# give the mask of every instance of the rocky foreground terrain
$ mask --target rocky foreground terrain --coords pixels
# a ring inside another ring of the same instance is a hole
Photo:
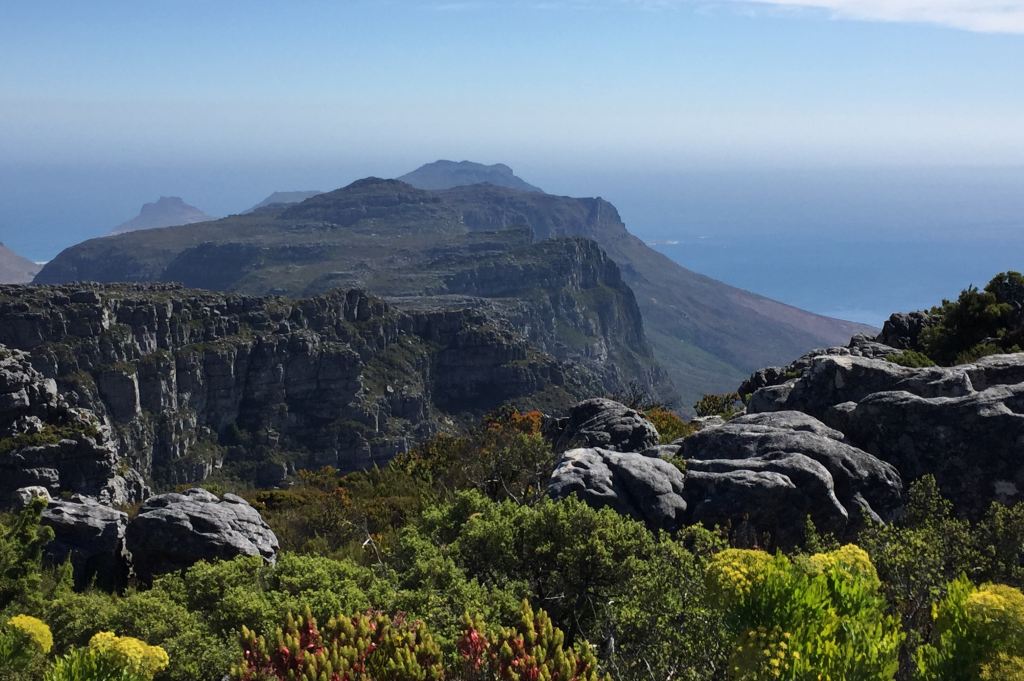
[[[728,528],[734,544],[792,546],[802,539],[805,519],[840,538],[853,536],[868,522],[887,522],[901,516],[906,485],[929,473],[961,512],[977,516],[993,501],[1024,501],[1024,353],[993,355],[963,366],[910,368],[891,362],[907,344],[913,325],[895,315],[878,339],[856,336],[848,345],[813,351],[787,366],[756,371],[740,388],[747,398],[746,412],[731,418],[702,418],[697,432],[666,445],[644,414],[606,398],[578,399],[600,389],[600,376],[540,352],[517,334],[474,311],[400,311],[359,291],[338,292],[298,302],[183,290],[175,286],[121,286],[0,288],[0,451],[4,497],[9,505],[26,504],[33,495],[52,497],[45,520],[58,531],[52,555],[73,557],[80,581],[99,575],[118,583],[131,573],[144,580],[203,558],[256,554],[273,561],[277,542],[257,513],[237,497],[218,498],[202,490],[153,497],[150,487],[202,480],[216,468],[228,465],[258,484],[274,486],[298,467],[334,466],[350,471],[381,463],[459,418],[511,402],[547,409],[544,432],[559,457],[547,490],[555,498],[577,495],[591,505],[616,509],[657,529],[674,530],[697,523]],[[144,501],[140,514],[131,520],[116,507]]]
[[[1009,504],[1024,501],[1024,353],[995,355],[964,366],[908,368],[886,360],[900,350],[860,336],[847,346],[815,351],[786,367],[757,372],[743,387],[752,388],[746,413],[727,421],[709,418],[698,433],[659,447],[655,429],[638,414],[613,403],[586,403],[575,408],[591,415],[588,424],[574,426],[573,448],[566,451],[552,477],[550,492],[558,498],[577,493],[594,505],[608,506],[642,520],[652,528],[675,529],[698,522],[731,526],[733,542],[755,544],[769,536],[782,545],[792,545],[802,537],[804,519],[809,516],[817,527],[841,536],[852,536],[867,519],[884,522],[899,516],[904,486],[926,474],[935,476],[940,488],[961,512],[978,517],[994,500]]]

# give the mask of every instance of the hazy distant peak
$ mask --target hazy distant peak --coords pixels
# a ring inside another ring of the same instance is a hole
[[[41,266],[15,253],[0,242],[0,284],[30,283],[41,268]]]
[[[529,192],[544,193],[541,189],[528,183],[514,174],[512,168],[504,164],[486,165],[469,161],[456,162],[447,160],[439,160],[425,165],[397,179],[420,189],[431,190],[449,189],[454,187],[488,183],[497,186]]]
[[[275,191],[260,202],[249,209],[244,212],[249,213],[274,205],[290,205],[298,203],[323,193],[318,190],[298,190],[294,191]]]
[[[181,225],[207,221],[213,218],[201,210],[187,203],[180,197],[170,196],[161,196],[157,201],[144,204],[137,216],[113,229],[110,234],[115,234],[139,230]]]

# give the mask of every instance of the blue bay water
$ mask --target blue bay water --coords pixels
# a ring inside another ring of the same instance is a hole
[[[996,273],[1008,270],[1024,271],[1024,236],[976,239],[961,237],[862,240],[802,235],[784,236],[726,235],[718,236],[684,236],[651,245],[685,267],[734,285],[817,313],[880,326],[892,312],[922,309],[939,303],[944,298],[954,298],[964,288],[972,284],[982,287]],[[1018,232],[1024,235],[1024,225]]]

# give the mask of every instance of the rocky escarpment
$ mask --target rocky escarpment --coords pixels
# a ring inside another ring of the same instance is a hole
[[[75,417],[91,424],[87,435],[77,439],[58,437],[42,451],[20,448],[5,459],[20,476],[14,486],[41,484],[52,489],[100,496],[111,472],[135,470],[163,485],[201,480],[224,465],[237,477],[278,479],[291,468],[331,465],[347,471],[383,462],[433,433],[507,402],[555,406],[600,389],[600,380],[581,366],[559,362],[534,348],[503,321],[478,311],[441,309],[402,312],[359,291],[340,291],[301,301],[191,291],[175,286],[92,285],[57,287],[0,287],[0,343],[23,352],[7,352],[6,401],[0,412],[0,425],[14,435],[37,428],[49,433]],[[59,467],[56,460],[83,462]]]
[[[146,495],[146,489],[141,477],[123,463],[110,429],[91,410],[73,407],[58,391],[58,383],[51,378],[47,378],[31,365],[30,354],[0,345],[0,506],[15,503],[14,492],[22,487],[39,487],[52,494],[74,491],[89,495],[109,504],[125,504],[140,500]]]
[[[658,434],[649,421],[639,428],[632,418],[622,419],[629,410],[615,403],[590,401],[573,410],[589,416],[585,432],[594,442],[635,442],[632,451],[613,451],[594,446],[564,452],[550,480],[549,493],[557,499],[575,494],[595,507],[609,507],[644,521],[650,528],[673,530],[694,523],[727,528],[734,542],[745,545],[793,545],[801,540],[806,518],[810,517],[817,527],[844,537],[852,534],[867,521],[886,521],[899,511],[902,501],[902,482],[896,468],[849,444],[842,434],[806,414],[795,411],[742,416],[722,425],[710,427],[670,445],[649,447],[650,441],[625,436],[626,432]]]
[[[685,270],[629,233],[614,206],[599,198],[569,198],[482,183],[428,192],[399,181],[368,178],[293,205],[273,207],[212,222],[131,233],[84,242],[62,252],[39,273],[36,283],[178,281],[188,286],[253,294],[315,295],[335,288],[358,288],[409,305],[449,305],[460,310],[472,296],[479,305],[501,309],[556,358],[615,366],[623,381],[641,383],[671,398],[666,382],[649,374],[659,363],[682,395],[682,404],[691,404],[704,393],[730,389],[754,368],[791,359],[812,347],[843,341],[862,327],[815,315],[745,292]],[[642,313],[646,344],[631,341]],[[465,182],[449,174],[442,186]],[[580,238],[597,245],[591,249],[579,245]]]
[[[1024,354],[990,356],[972,364],[949,367],[908,368],[883,360],[853,355],[830,354],[812,357],[800,374],[776,385],[762,387],[751,395],[748,409],[752,412],[795,410],[814,416],[843,434],[846,441],[893,465],[907,481],[934,473],[943,492],[968,513],[981,513],[993,499],[1013,503],[1024,499]]]

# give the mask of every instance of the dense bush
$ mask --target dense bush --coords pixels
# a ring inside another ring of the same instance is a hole
[[[1021,669],[1024,662],[1024,595],[1019,590],[1005,585],[987,584],[977,588],[964,577],[949,585],[946,596],[936,606],[934,612],[935,625],[932,641],[918,649],[917,660],[922,681],[971,681],[982,678],[983,673],[992,678],[1006,679],[1008,676],[992,676],[1001,669],[1009,671]]]
[[[938,323],[924,330],[920,340],[924,353],[939,363],[945,365],[970,362],[990,354],[1019,351],[1024,344],[1024,276],[1017,272],[1005,272],[996,276],[981,290],[971,287],[963,291],[956,301],[946,301],[930,311],[938,318]]]
[[[793,560],[781,554],[773,557],[763,552],[737,549],[724,550],[715,556],[708,571],[709,588],[723,605],[736,642],[729,663],[731,678],[753,681],[783,679],[814,681],[821,679],[856,679],[860,681],[892,681],[898,668],[898,656],[903,637],[898,620],[888,614],[879,579],[865,551],[849,544],[833,552]]]
[[[740,396],[735,393],[717,394],[706,394],[694,405],[694,409],[698,417],[702,417],[719,416],[727,420],[737,414],[743,407],[743,402]]]
[[[666,409],[658,407],[646,411],[645,415],[658,430],[661,444],[668,444],[694,433],[697,429],[695,425],[682,419],[679,415]]]
[[[481,618],[464,617],[464,632],[457,645],[462,664],[462,678],[466,681],[503,681],[543,679],[556,679],[560,681],[598,681],[601,676],[598,671],[598,661],[588,644],[582,642],[570,647],[565,646],[565,637],[542,609],[535,613],[528,602],[524,601],[521,606],[521,617],[516,627],[490,629]]]
[[[922,368],[935,366],[935,362],[929,357],[921,352],[913,350],[905,350],[885,358],[890,362],[903,366],[913,368]]]

